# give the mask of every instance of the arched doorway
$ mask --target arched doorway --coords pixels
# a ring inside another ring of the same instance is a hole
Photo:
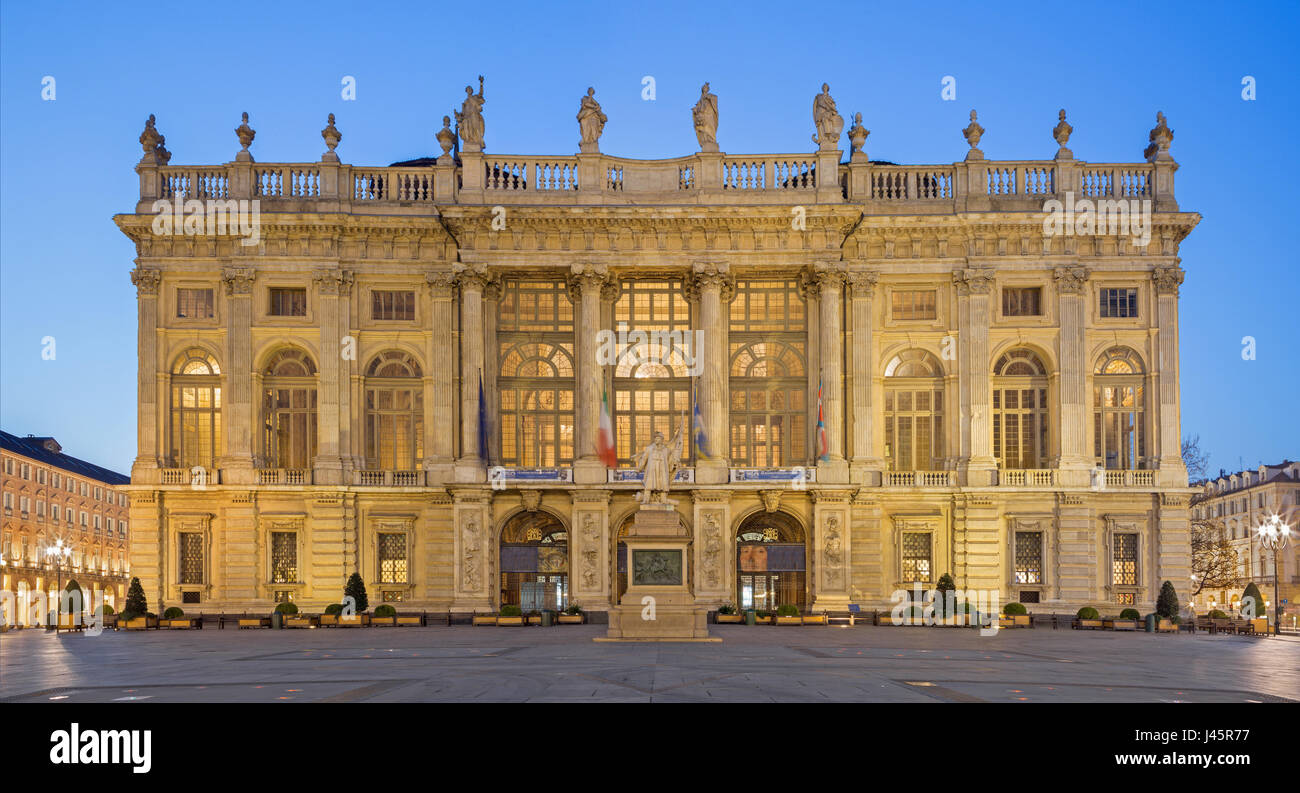
[[[556,517],[546,512],[521,512],[509,519],[502,530],[500,542],[500,605],[519,605],[526,612],[545,608],[562,609],[568,606],[569,593],[567,528]]]
[[[807,587],[805,534],[798,521],[785,512],[759,512],[744,520],[736,532],[736,603],[740,609],[775,610],[782,605],[794,605],[805,611]]]

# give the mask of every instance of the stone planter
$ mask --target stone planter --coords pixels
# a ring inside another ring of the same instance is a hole
[[[239,629],[251,628],[270,628],[272,624],[270,617],[246,617],[238,619],[236,624]]]
[[[381,617],[370,615],[369,625],[378,627],[383,626],[390,627],[396,625],[396,616]]]
[[[523,616],[498,616],[495,623],[499,626],[522,626],[525,624]]]
[[[776,625],[803,625],[803,618],[799,616],[782,616],[778,615],[776,618]]]
[[[320,626],[320,618],[308,615],[296,615],[292,616],[286,616],[283,621],[283,628],[311,628]]]
[[[399,615],[395,617],[397,626],[415,626],[424,627],[426,624],[425,615]]]
[[[1139,621],[1130,619],[1103,619],[1103,626],[1105,629],[1119,631],[1135,631],[1139,630]]]
[[[558,624],[583,624],[585,620],[585,614],[576,614],[572,615],[566,614],[559,614],[557,617]]]
[[[724,614],[718,613],[715,618],[717,624],[738,624],[743,622],[743,616],[738,614]]]
[[[827,625],[827,615],[823,614],[819,615],[806,615],[801,618],[803,625]]]
[[[181,618],[161,619],[158,627],[170,629],[201,629],[202,625],[201,620],[196,617],[179,617]]]
[[[489,625],[494,626],[498,624],[499,617],[494,615],[475,615],[472,619],[472,624],[476,626],[483,625]]]
[[[1104,628],[1104,622],[1101,618],[1095,619],[1088,619],[1076,618],[1074,627],[1078,629],[1099,630]]]
[[[768,616],[766,617],[755,615],[755,624],[774,624],[775,618],[774,616]]]
[[[999,616],[999,628],[1026,628],[1031,627],[1030,615],[1006,615],[1004,614]]]
[[[138,630],[157,629],[159,625],[158,618],[156,617],[141,616],[133,619],[122,621],[122,625],[128,630]]]

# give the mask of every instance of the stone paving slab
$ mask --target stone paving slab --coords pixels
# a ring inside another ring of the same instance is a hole
[[[98,637],[27,630],[0,635],[0,701],[86,702],[515,701],[560,702],[876,701],[881,702],[1300,702],[1300,641],[1295,638],[1119,634],[1044,629],[1008,631],[984,638],[977,631],[897,627],[836,627],[710,626],[721,644],[595,643],[605,626],[534,628],[437,626],[401,629],[266,631],[107,632]]]

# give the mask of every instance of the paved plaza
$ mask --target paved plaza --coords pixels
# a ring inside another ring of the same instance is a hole
[[[710,626],[722,643],[598,643],[605,625],[541,628],[457,627],[340,629],[107,632],[97,637],[28,630],[0,635],[0,702],[516,701],[623,701],[1136,702],[1300,702],[1300,639],[1103,633],[1045,629],[1009,630],[987,638],[968,628]]]

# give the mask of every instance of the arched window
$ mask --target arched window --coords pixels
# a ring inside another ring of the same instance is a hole
[[[933,356],[921,350],[908,350],[892,359],[885,371],[884,412],[886,457],[891,471],[942,470],[946,467],[943,421],[944,388],[942,367]]]
[[[263,432],[262,455],[266,467],[302,469],[310,468],[317,449],[317,403],[316,368],[312,360],[304,351],[294,348],[285,348],[274,354],[263,371]]]
[[[423,442],[424,430],[422,369],[410,354],[398,351],[389,351],[376,356],[365,370],[365,435],[367,467],[371,469],[410,471],[419,469],[423,460]]]
[[[792,278],[776,280],[739,280],[736,285],[736,295],[730,306],[729,350],[730,358],[730,456],[733,466],[774,467],[807,463],[807,381],[806,370],[807,324],[805,305]]]
[[[1047,370],[1038,356],[1027,349],[1013,349],[1000,357],[993,367],[992,422],[994,454],[1001,469],[1033,469],[1046,467],[1049,429],[1049,412],[1047,402]]]
[[[619,465],[630,466],[633,456],[651,442],[656,431],[664,434],[665,439],[671,439],[680,428],[684,417],[690,421],[690,366],[685,352],[690,331],[690,309],[680,280],[628,280],[624,281],[614,307],[614,317],[618,335],[627,332],[628,348],[619,350],[614,375],[613,412]],[[682,460],[689,460],[693,444],[682,442]],[[699,356],[695,344],[689,344],[689,354]]]
[[[1145,401],[1145,384],[1142,363],[1135,351],[1125,347],[1114,347],[1107,350],[1099,359],[1094,371],[1094,453],[1097,464],[1107,469],[1134,469],[1142,467],[1145,455],[1144,409]]]
[[[568,574],[568,531],[556,517],[544,511],[520,513],[510,519],[502,530],[500,545],[500,605],[522,605],[527,610],[539,610],[543,608],[564,609],[568,604],[569,585]]]
[[[171,400],[169,438],[169,456],[172,465],[187,468],[198,466],[213,468],[222,448],[221,400],[220,369],[214,357],[201,348],[189,348],[179,356],[171,371]]]
[[[506,279],[502,285],[497,324],[497,346],[500,446],[500,460],[503,465],[525,467],[549,467],[572,464],[574,453],[574,328],[573,305],[563,281]]]
[[[736,603],[743,609],[775,610],[783,605],[797,605],[802,612],[806,601],[806,548],[804,532],[796,520],[788,514],[780,512],[759,512],[746,519],[736,532]]]

